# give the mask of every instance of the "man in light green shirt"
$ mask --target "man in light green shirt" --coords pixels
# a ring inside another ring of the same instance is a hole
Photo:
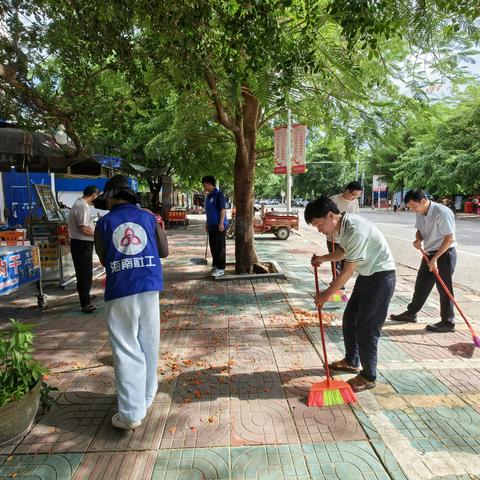
[[[316,295],[315,304],[320,307],[358,271],[358,277],[344,313],[342,325],[345,349],[345,358],[332,363],[329,368],[358,374],[348,382],[356,393],[376,386],[377,349],[382,327],[386,318],[389,304],[394,292],[396,279],[395,274],[395,264],[388,245],[383,235],[373,223],[355,214],[345,213],[341,214],[335,203],[329,197],[320,197],[307,205],[305,212],[305,220],[325,235],[333,235],[338,239],[339,247],[335,252],[320,256],[314,255],[312,259],[312,266],[318,266],[325,262],[346,260],[340,273],[327,289]]]

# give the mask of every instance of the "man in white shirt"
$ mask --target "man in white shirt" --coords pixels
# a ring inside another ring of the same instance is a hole
[[[318,266],[325,262],[345,260],[344,266],[338,277],[326,289],[315,296],[315,304],[320,308],[343,285],[358,271],[358,276],[351,296],[344,312],[342,323],[345,351],[345,358],[329,364],[331,369],[359,374],[348,381],[354,391],[359,392],[376,387],[377,349],[382,327],[386,318],[389,304],[394,292],[396,279],[394,260],[384,236],[373,223],[358,215],[347,213],[341,214],[335,203],[327,197],[320,197],[306,206],[304,219],[321,233],[335,235],[339,242],[339,247],[335,252],[320,256],[313,255],[311,262],[313,266]]]
[[[421,188],[408,191],[404,201],[411,211],[416,212],[416,236],[413,244],[415,248],[420,249],[423,241],[423,248],[430,259],[429,266],[423,257],[416,279],[413,297],[405,312],[390,315],[391,320],[413,323],[417,322],[417,314],[422,308],[435,284],[440,296],[440,305],[441,321],[433,325],[425,326],[428,331],[440,333],[452,332],[455,328],[454,307],[453,303],[435,277],[433,270],[437,270],[444,283],[453,295],[453,284],[452,277],[457,261],[455,234],[455,221],[453,212],[448,207],[429,200]]]
[[[77,289],[83,313],[91,313],[96,310],[96,306],[92,304],[90,293],[92,281],[93,269],[94,224],[90,205],[99,196],[99,190],[95,185],[85,187],[82,197],[77,199],[71,208],[68,220],[68,224],[70,240],[70,248],[75,270],[77,282]]]
[[[357,214],[359,213],[359,204],[358,199],[361,195],[363,190],[362,185],[356,181],[351,181],[345,188],[344,192],[330,197],[336,204],[340,213],[347,212]],[[330,253],[338,248],[339,244],[337,243],[334,235],[327,235],[327,248]],[[332,262],[332,277],[334,278],[338,276],[343,267],[344,261]]]

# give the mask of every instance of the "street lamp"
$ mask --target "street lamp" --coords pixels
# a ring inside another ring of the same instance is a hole
[[[58,129],[54,137],[57,143],[61,145],[66,145],[68,142],[68,136],[65,131],[65,127],[63,125],[59,125]]]

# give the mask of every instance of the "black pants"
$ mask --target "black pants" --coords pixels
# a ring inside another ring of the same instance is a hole
[[[212,257],[212,266],[224,270],[226,265],[226,232],[220,232],[216,226],[214,231],[213,227],[212,230],[209,229],[208,233],[210,249]]]
[[[338,276],[342,269],[344,265],[344,260],[340,261],[334,262],[331,262],[332,278],[336,278]],[[334,242],[327,239],[327,248],[329,253],[333,253],[331,252],[336,251],[341,247],[338,243],[334,243]]]
[[[83,308],[91,303],[90,293],[92,282],[93,258],[93,248],[95,242],[75,239],[71,239],[70,248],[75,270],[77,282],[77,291],[79,296],[81,308]]]
[[[377,272],[370,276],[358,276],[351,296],[343,316],[343,334],[346,353],[345,357],[348,364],[357,367],[360,363],[362,367],[361,375],[369,381],[376,381],[377,353],[378,342],[381,335],[381,330],[386,318],[389,304],[394,292],[396,280],[395,271]]]
[[[412,314],[417,314],[422,308],[435,284],[440,296],[440,305],[441,321],[446,322],[455,323],[453,303],[445,292],[443,288],[436,279],[434,273],[430,271],[424,259],[423,258],[417,275],[413,297],[411,302],[407,308],[408,312]],[[457,256],[455,248],[450,248],[437,260],[438,271],[440,276],[453,296],[453,286],[452,277],[456,266]],[[435,253],[435,251],[427,253],[430,259]]]

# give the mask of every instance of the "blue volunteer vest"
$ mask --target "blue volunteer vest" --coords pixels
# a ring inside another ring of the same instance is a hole
[[[223,193],[219,190],[216,187],[212,192],[208,193],[206,200],[206,211],[207,223],[209,227],[215,227],[219,225],[220,221],[220,210],[225,208],[225,198]],[[225,214],[224,225],[226,229],[228,222]]]
[[[99,221],[96,228],[100,230],[104,241],[106,252],[105,267],[107,276],[105,294],[105,301],[111,300],[145,292],[163,290],[163,281],[162,268],[156,241],[156,220],[154,216],[132,204],[122,204],[116,206]]]

